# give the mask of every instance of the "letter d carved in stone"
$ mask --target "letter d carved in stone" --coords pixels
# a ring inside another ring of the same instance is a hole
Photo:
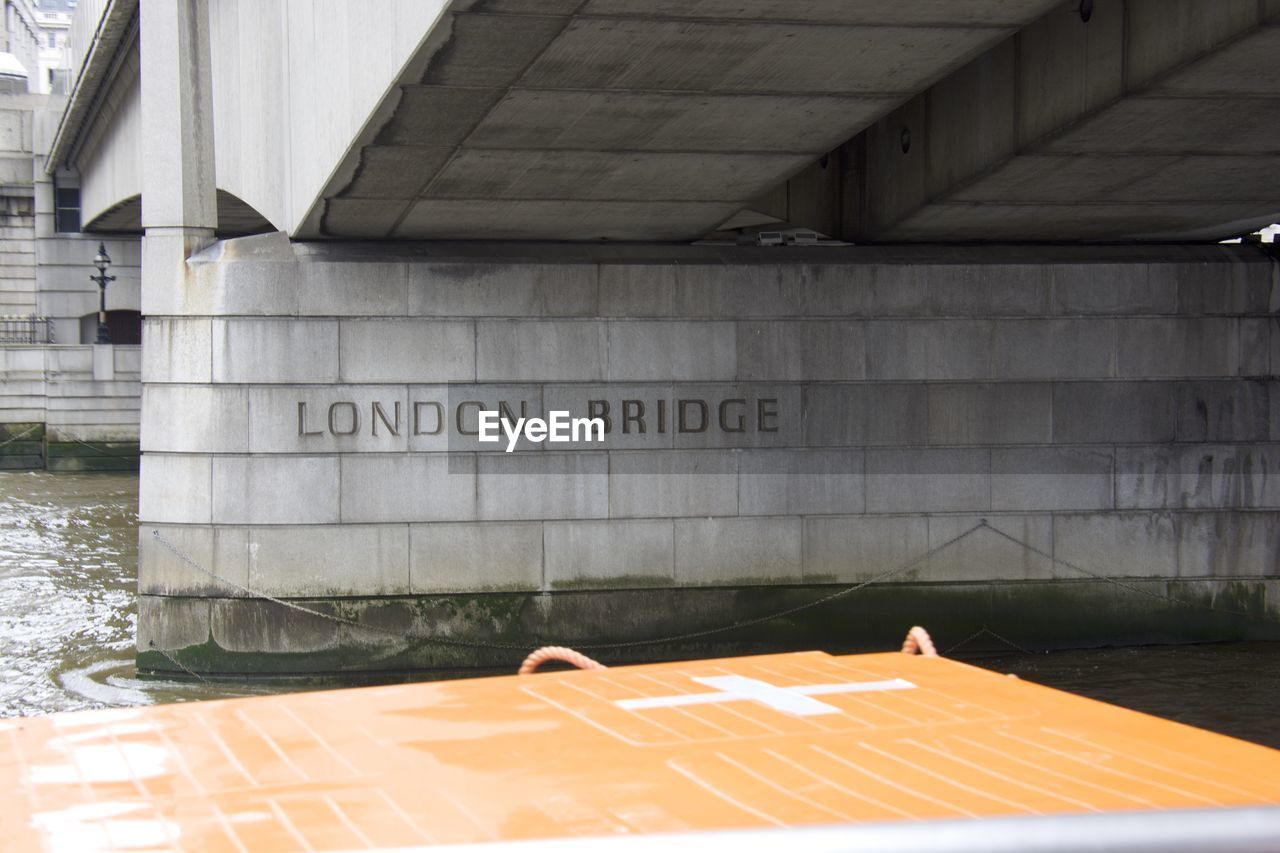
[[[413,436],[438,435],[443,431],[445,418],[444,409],[442,403],[431,401],[416,401],[413,405]],[[423,430],[423,410],[429,407],[435,411],[435,425],[433,429]]]
[[[677,415],[678,433],[701,433],[707,431],[707,426],[709,409],[707,403],[701,399],[680,399],[677,403]],[[690,420],[690,414],[694,409],[697,413],[697,426],[692,426]]]

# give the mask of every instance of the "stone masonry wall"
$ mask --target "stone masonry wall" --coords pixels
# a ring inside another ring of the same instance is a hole
[[[139,647],[302,653],[352,642],[349,632],[288,627],[292,617],[244,600],[248,591],[315,602],[382,603],[492,592],[525,601],[519,620],[581,639],[595,635],[526,609],[567,594],[667,590],[833,588],[883,576],[970,530],[969,536],[883,580],[911,589],[966,590],[984,602],[973,627],[1000,619],[999,591],[1035,588],[1107,603],[1108,621],[1055,627],[1059,644],[1112,640],[1134,606],[1126,590],[1227,602],[1240,613],[1190,633],[1256,635],[1256,619],[1275,613],[1280,567],[1280,336],[1276,263],[1258,247],[878,249],[613,248],[293,246],[273,235],[217,244],[195,258],[171,290],[144,292],[144,326]],[[613,430],[603,445],[529,444],[509,454],[459,432],[475,403],[583,413],[591,400],[608,401]],[[1181,611],[1169,607],[1158,628],[1143,620],[1132,636],[1177,638]],[[437,630],[504,633],[505,626],[405,616]],[[631,612],[590,630],[645,632],[644,619]],[[726,598],[688,627],[740,615]],[[1016,613],[1029,632],[1053,613]]]
[[[31,195],[0,195],[0,316],[27,316],[37,313],[35,270],[35,254],[34,201]]]

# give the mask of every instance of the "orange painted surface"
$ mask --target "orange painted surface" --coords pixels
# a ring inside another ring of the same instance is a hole
[[[948,661],[893,653],[842,657],[805,653],[297,694],[0,721],[0,782],[6,792],[1,839],[8,849],[49,849],[324,850],[474,841],[959,817],[1280,803],[1280,752]]]

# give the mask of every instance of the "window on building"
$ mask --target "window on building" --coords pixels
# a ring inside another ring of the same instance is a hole
[[[58,48],[57,39],[57,34],[52,32],[47,34],[47,44],[49,48]]]
[[[80,192],[78,187],[55,187],[55,231],[65,233],[76,233],[81,231],[80,210]]]

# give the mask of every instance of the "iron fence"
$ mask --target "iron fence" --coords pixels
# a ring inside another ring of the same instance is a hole
[[[0,315],[0,344],[46,344],[53,343],[53,330],[50,318],[33,315]]]

